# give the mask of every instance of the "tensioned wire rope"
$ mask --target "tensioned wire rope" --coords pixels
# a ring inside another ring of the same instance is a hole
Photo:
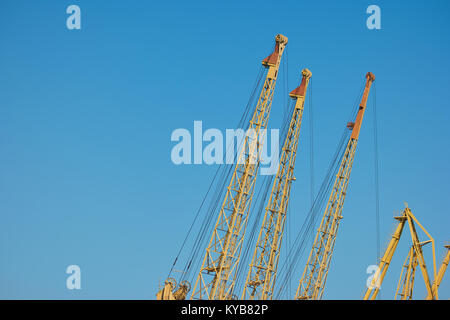
[[[236,277],[235,296],[240,295],[242,292],[245,285],[246,278],[248,274],[249,268],[250,253],[254,252],[254,248],[256,247],[256,235],[259,234],[262,224],[262,214],[265,209],[265,205],[269,198],[268,195],[274,180],[276,173],[265,176],[257,194],[255,203],[251,211],[253,217],[250,230],[246,236],[246,241],[244,245],[244,249],[241,255]],[[279,142],[278,154],[281,154],[284,142],[286,138],[295,104],[295,101],[285,99],[284,100],[285,105],[281,128],[281,133],[279,137]],[[288,52],[286,47],[285,52],[286,57],[283,61],[283,71],[284,75],[283,80],[283,86],[286,92],[285,97],[289,97],[288,72]]]
[[[213,188],[216,184],[215,192],[212,196],[212,200],[209,206],[191,250],[184,268],[181,272],[181,277],[180,281],[191,278],[192,270],[198,268],[201,261],[198,254],[200,249],[206,246],[206,235],[211,232],[211,225],[212,219],[222,197],[234,166],[235,165],[227,166],[222,165],[226,162],[223,162],[216,171],[206,193],[188,230],[188,232],[181,246],[169,272],[168,277],[170,277],[179,258],[191,234],[205,204],[208,196]],[[262,89],[262,85],[261,81],[267,70],[267,69],[261,66],[260,71],[255,82],[254,88],[237,128],[242,128],[245,123],[246,125],[245,130],[248,130],[249,114],[255,104],[256,93]],[[243,146],[241,145],[236,149],[239,150]]]
[[[248,239],[246,243],[244,251],[241,257],[241,262],[238,268],[236,283],[238,284],[235,292],[240,294],[243,289],[244,282],[248,272],[250,253],[253,252],[256,245],[255,239],[261,228],[262,224],[262,214],[265,210],[265,205],[269,198],[269,194],[276,174],[265,176],[263,183],[260,188],[256,202],[255,208],[252,209],[254,218],[251,229],[248,235]],[[288,117],[284,117],[282,127],[282,131],[280,137],[280,141],[285,141],[288,131],[290,120]],[[286,109],[288,110],[293,110],[295,103],[290,103],[291,106]],[[278,152],[281,153],[283,144],[280,144]]]
[[[206,243],[207,239],[206,235],[212,232],[211,222],[214,215],[226,189],[226,184],[229,179],[234,166],[229,166],[227,173],[222,177],[217,185],[216,191],[209,207],[208,212],[202,224],[200,231],[197,236],[190,254],[190,258],[186,264],[182,272],[182,278],[180,281],[188,279],[192,282],[193,278],[192,270],[198,270],[200,266],[202,256],[199,255],[199,250],[204,247],[206,247]],[[248,130],[249,114],[252,109],[251,107],[255,105],[254,100],[255,94],[262,89],[262,85],[261,80],[267,69],[261,67],[263,70],[257,78],[256,84],[252,94],[252,96],[247,105],[246,109],[238,127],[242,127],[244,123],[248,124],[244,130]],[[202,201],[202,204],[193,223],[194,224],[201,209],[205,201]],[[264,185],[268,186],[270,185],[270,181],[266,181]],[[191,226],[188,233],[192,233],[192,226]],[[205,197],[205,199],[210,190],[209,188]],[[210,184],[210,189],[212,186],[214,181]],[[237,148],[238,151],[242,146],[242,145]],[[220,167],[216,173],[216,175],[218,172],[221,168]],[[265,195],[267,192],[263,192]],[[187,240],[189,234],[186,237]],[[178,255],[175,261],[178,259]],[[262,197],[265,198],[264,194]],[[259,194],[261,194],[260,190]]]
[[[291,250],[288,252],[289,262],[282,265],[279,272],[279,278],[281,281],[277,283],[277,289],[276,298],[280,298],[286,291],[291,278],[296,270],[307,244],[311,242],[314,235],[314,229],[318,215],[322,212],[328,196],[331,190],[334,180],[334,178],[340,165],[340,161],[345,151],[350,132],[347,128],[344,128],[339,142],[324,179],[304,222],[299,231],[291,247]],[[349,119],[353,120],[355,117],[358,110],[358,101],[361,97],[365,85],[363,84],[353,106]]]
[[[216,185],[212,200],[203,220],[199,232],[196,237],[186,263],[181,274],[181,278],[180,281],[185,280],[188,278],[194,259],[202,245],[205,234],[210,227],[212,218],[218,203],[219,202],[225,188],[225,183],[229,178],[234,165],[225,165],[226,161],[226,153],[225,153],[222,162],[214,173],[213,177],[191,224],[171,267],[168,275],[168,279],[170,277],[178,260],[184,249],[206,202],[207,199],[214,185]],[[254,84],[253,89],[243,113],[238,123],[237,128],[242,128],[246,124],[248,129],[249,116],[251,108],[254,104],[257,91],[262,87],[261,81],[266,72],[264,67],[260,66],[259,71]],[[227,152],[229,152],[231,144],[227,147]]]
[[[202,256],[199,254],[200,250],[206,247],[208,239],[207,235],[211,234],[212,230],[212,222],[218,207],[226,191],[226,188],[236,164],[228,165],[224,165],[225,161],[219,166],[218,170],[222,170],[221,178],[217,184],[215,191],[207,211],[206,216],[198,233],[189,257],[189,261],[184,270],[183,279],[188,279],[192,282],[194,274],[192,274],[192,270],[198,270],[202,261]],[[255,85],[242,117],[238,125],[238,128],[242,128],[245,124],[245,130],[247,130],[249,126],[250,111],[255,104],[256,93],[261,89],[262,85],[261,81],[265,74],[265,68],[261,66]],[[236,150],[240,150],[245,142],[244,138]],[[232,144],[231,142],[227,148],[228,152],[231,148]],[[234,153],[234,149],[230,151]]]

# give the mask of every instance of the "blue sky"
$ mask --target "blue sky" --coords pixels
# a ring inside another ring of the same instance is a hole
[[[192,129],[194,120],[202,120],[205,128],[233,128],[238,121],[249,95],[261,61],[271,52],[275,35],[280,32],[288,37],[288,85],[279,79],[269,126],[275,128],[280,125],[286,92],[294,88],[300,77],[301,69],[307,67],[313,74],[313,90],[316,187],[322,179],[350,110],[368,70],[376,75],[380,168],[381,236],[383,248],[393,228],[393,213],[402,210],[404,200],[435,239],[439,264],[445,241],[450,241],[448,203],[450,180],[449,122],[450,24],[447,16],[450,9],[449,1],[195,1],[15,1],[2,1],[0,8],[0,274],[0,298],[51,299],[154,299],[159,280],[164,280],[216,167],[205,165],[176,166],[170,161],[171,133],[176,128]],[[364,289],[367,266],[375,263],[376,245],[374,197],[373,114],[369,108],[363,125],[340,230],[324,297],[331,299],[359,299]],[[309,205],[308,124],[306,120],[302,131],[291,202],[292,232],[301,225]],[[406,232],[381,292],[382,298],[392,299],[409,240]],[[80,265],[82,274],[82,289],[69,291],[65,286],[67,265]],[[81,7],[82,30],[66,29],[66,7],[75,3]],[[367,30],[365,10],[372,3],[381,7],[381,30]],[[441,286],[440,298],[450,299],[450,277],[447,273]],[[418,274],[416,297],[423,298],[425,291]]]

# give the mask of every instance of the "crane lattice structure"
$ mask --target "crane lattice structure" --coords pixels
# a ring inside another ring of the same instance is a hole
[[[334,248],[336,238],[340,222],[342,218],[342,210],[346,194],[357,145],[360,130],[371,86],[375,78],[373,74],[369,72],[366,75],[366,82],[362,98],[356,118],[355,122],[347,125],[352,131],[336,177],[335,182],[318,230],[302,276],[297,289],[295,299],[321,299],[323,294],[325,285]]]
[[[285,141],[283,146],[277,173],[273,183],[268,203],[266,207],[262,225],[250,265],[242,296],[242,299],[251,299],[264,300],[272,298],[284,229],[292,181],[295,180],[294,173],[294,169],[301,126],[306,92],[311,74],[307,68],[302,71],[302,80],[300,86],[290,93],[290,97],[296,100]]]
[[[203,240],[207,241],[205,230],[209,230],[209,220],[195,243],[193,253],[186,269],[188,271],[194,258],[201,264],[190,298],[217,300],[235,299],[233,292],[236,286],[236,281],[244,237],[246,230],[265,138],[261,139],[267,127],[281,59],[288,41],[285,36],[278,34],[275,38],[275,49],[262,63],[266,70],[265,80],[248,126],[236,163],[228,172],[232,174],[227,188],[221,184],[220,189],[226,192],[219,210],[217,219],[204,254],[200,257],[197,250],[205,245]],[[301,85],[290,93],[290,97],[295,100],[295,104],[283,146],[277,171],[272,187],[242,293],[242,299],[254,299],[263,300],[272,299],[274,290],[292,183],[295,179],[294,171],[304,107],[305,98],[311,73],[308,69],[303,69]],[[332,170],[337,169],[337,174],[309,255],[295,294],[295,299],[322,299],[339,227],[360,132],[370,90],[375,78],[372,73],[368,71],[361,101],[356,116],[355,122],[348,122],[347,127],[352,131],[346,145],[345,134],[341,141],[335,160],[342,154],[339,169],[333,165]],[[397,217],[398,225],[374,275],[364,295],[364,299],[375,299],[388,269],[406,223],[408,223],[412,239],[412,245],[405,260],[396,291],[395,299],[407,300],[412,299],[417,267],[421,270],[427,292],[426,299],[438,299],[438,290],[450,260],[450,245],[446,245],[447,252],[438,272],[436,266],[434,240],[416,219],[407,205],[401,216]],[[185,300],[191,289],[191,282],[182,277],[179,284],[170,276],[171,271],[163,286],[157,293],[157,300]],[[433,282],[428,274],[422,249],[428,243],[432,243],[433,261]],[[321,199],[321,204],[317,211],[312,210],[305,231],[315,224],[315,212],[319,213],[324,203]],[[428,236],[429,240],[420,242],[416,229],[417,224]],[[331,187],[332,175],[326,177],[326,190]],[[247,119],[249,108],[242,119]],[[329,192],[324,191],[319,198],[325,195]],[[214,208],[209,213],[214,214]]]
[[[260,160],[260,152],[263,141],[258,138],[262,129],[266,129],[268,121],[280,63],[283,52],[287,43],[287,38],[279,33],[276,37],[275,49],[272,54],[263,60],[262,64],[268,68],[266,78],[248,129],[251,134],[247,134],[230,182],[227,188],[224,200],[208,246],[199,272],[195,283],[191,298],[196,299],[224,300],[233,298],[233,290],[235,283],[236,271],[240,261],[240,255],[251,203]]]

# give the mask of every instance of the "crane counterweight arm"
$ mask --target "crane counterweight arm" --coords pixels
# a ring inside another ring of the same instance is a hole
[[[292,181],[294,180],[294,169],[302,120],[306,91],[312,73],[307,69],[302,70],[302,78],[301,85],[290,93],[290,97],[296,100],[287,135],[283,146],[277,173],[272,186],[270,197],[268,202],[256,245],[250,265],[243,292],[242,299],[250,299],[265,300],[272,299],[282,241]]]
[[[342,218],[342,211],[355,154],[360,130],[371,86],[375,78],[373,74],[369,72],[366,75],[366,81],[363,95],[356,118],[355,123],[349,123],[347,126],[352,129],[352,133],[348,141],[329,199],[318,230],[309,256],[295,295],[295,299],[321,299],[323,293],[334,248],[336,238],[340,222]]]
[[[224,300],[232,298],[235,284],[236,273],[240,260],[240,255],[253,195],[256,178],[260,160],[260,152],[263,142],[258,141],[260,131],[266,128],[268,121],[280,63],[283,52],[287,43],[287,37],[278,34],[275,39],[276,43],[273,53],[261,62],[268,69],[265,81],[249,126],[249,132],[253,131],[253,135],[246,135],[226,193],[217,220],[204,256],[203,261],[194,286],[191,298],[196,299]]]

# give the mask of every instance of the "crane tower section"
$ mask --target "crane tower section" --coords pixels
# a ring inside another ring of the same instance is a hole
[[[201,299],[220,300],[231,299],[236,277],[236,272],[239,264],[241,250],[254,190],[255,183],[260,161],[260,152],[263,140],[258,139],[261,130],[266,129],[268,121],[280,63],[283,52],[287,43],[287,38],[280,34],[275,37],[276,42],[273,53],[262,61],[263,66],[268,69],[265,80],[247,131],[253,133],[246,135],[220,210],[217,220],[204,256],[192,293],[191,299]]]
[[[242,297],[244,299],[254,299],[261,300],[272,299],[284,228],[292,181],[295,180],[294,173],[294,169],[301,126],[306,92],[311,75],[311,72],[307,69],[302,70],[302,80],[300,86],[290,93],[290,97],[296,101],[289,126],[288,132],[283,146],[277,173],[273,185],[256,245],[250,265]]]
[[[295,299],[321,299],[324,289],[334,248],[336,238],[340,222],[342,218],[342,210],[346,194],[357,145],[360,130],[371,86],[375,78],[373,74],[369,72],[366,75],[366,81],[364,91],[355,122],[347,125],[352,132],[347,144],[329,199],[318,230],[316,234],[312,249],[309,256],[295,295]]]

